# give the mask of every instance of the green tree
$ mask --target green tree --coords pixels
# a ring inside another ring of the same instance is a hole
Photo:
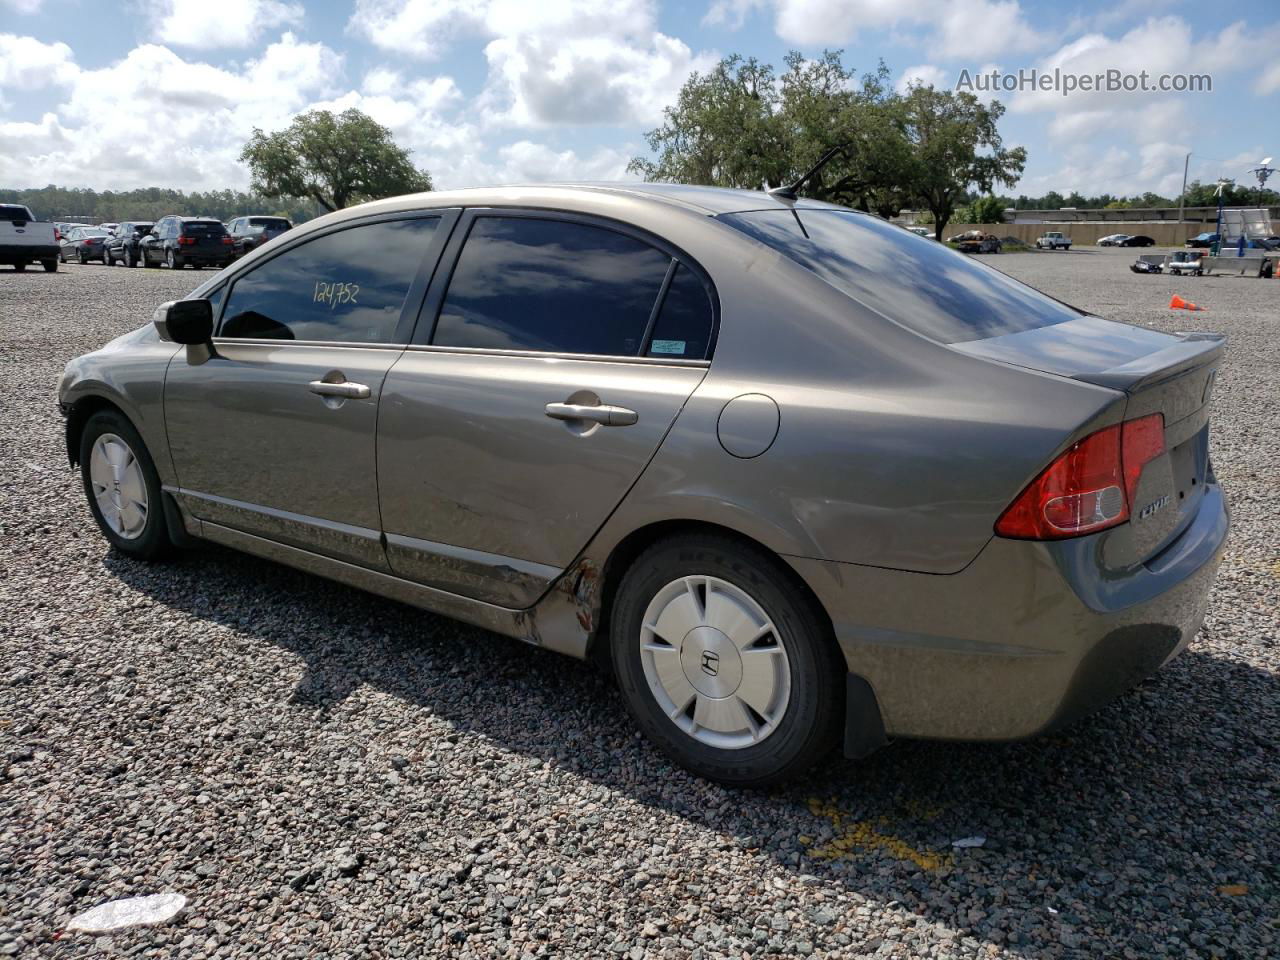
[[[983,193],[990,193],[997,183],[1012,186],[1019,178],[1025,165],[1026,151],[1023,147],[1005,148],[997,129],[997,123],[1005,108],[997,100],[986,105],[967,92],[946,91],[915,85],[902,98],[902,111],[908,139],[912,146],[912,162],[908,171],[909,192],[934,214],[935,237],[940,241],[946,226],[971,185]]]
[[[786,58],[787,71],[779,77],[771,65],[736,55],[725,58],[706,74],[693,73],[682,87],[675,104],[665,109],[663,124],[645,136],[657,159],[638,157],[628,167],[646,179],[752,189],[777,187],[797,180],[834,146],[842,150],[804,189],[805,195],[894,214],[906,198],[899,173],[909,151],[884,65],[858,80],[854,70],[844,67],[839,51],[827,51],[812,61],[793,51]]]
[[[340,114],[319,110],[298,115],[286,129],[268,135],[256,127],[239,158],[250,166],[253,190],[267,197],[309,197],[329,212],[353,204],[395,195],[432,189],[430,174],[413,167],[408,151],[394,144],[390,131],[357,109],[348,109]]]
[[[1001,198],[988,194],[975,199],[964,209],[968,212],[958,218],[963,222],[986,224],[996,224],[1003,223],[1005,209],[1008,204]]]

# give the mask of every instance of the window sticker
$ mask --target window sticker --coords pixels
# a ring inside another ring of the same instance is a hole
[[[683,355],[686,351],[686,340],[655,340],[651,342],[650,354]]]
[[[359,284],[355,283],[332,282],[316,281],[313,296],[313,302],[320,302],[327,303],[332,311],[339,304],[358,304],[357,297],[360,289]]]

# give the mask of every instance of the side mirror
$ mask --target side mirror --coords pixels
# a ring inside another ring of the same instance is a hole
[[[213,313],[210,301],[203,299],[169,301],[158,307],[153,314],[153,323],[162,340],[179,344],[190,345],[208,344],[212,341],[213,325]]]

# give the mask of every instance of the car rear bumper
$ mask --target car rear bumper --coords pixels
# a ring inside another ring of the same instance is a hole
[[[1094,537],[1047,543],[994,538],[968,568],[953,575],[929,575],[788,557],[828,610],[851,675],[864,679],[874,695],[886,735],[961,740],[1011,740],[1033,735],[1085,716],[1138,683],[1185,649],[1200,627],[1228,532],[1228,514],[1221,488],[1211,483],[1190,526],[1154,558],[1116,580],[1104,581],[1094,558]]]
[[[58,245],[32,244],[21,244],[9,245],[0,245],[0,264],[12,265],[19,262],[25,263],[49,259],[56,259],[59,255],[59,249]]]

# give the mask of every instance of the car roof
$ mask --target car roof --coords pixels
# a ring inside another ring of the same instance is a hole
[[[821,209],[847,209],[837,205],[804,198],[789,202],[762,191],[680,184],[622,181],[618,182],[580,182],[525,184],[428,192],[386,199],[346,209],[343,213],[358,210],[366,214],[375,209],[394,210],[446,206],[509,206],[525,204],[533,206],[553,206],[557,197],[572,197],[579,203],[599,198],[602,213],[613,206],[608,198],[624,198],[668,205],[709,216],[758,210]]]

